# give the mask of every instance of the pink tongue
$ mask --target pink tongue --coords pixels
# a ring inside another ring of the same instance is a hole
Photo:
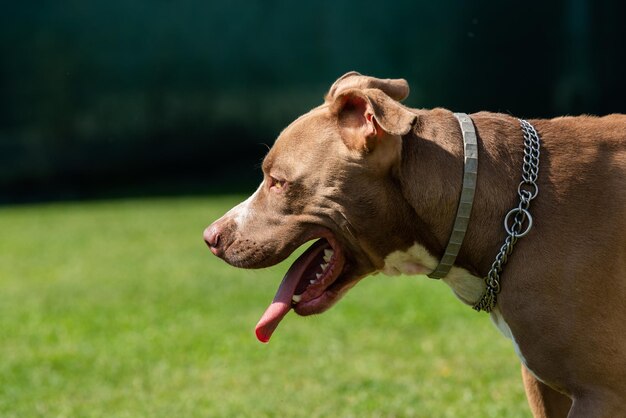
[[[287,274],[283,280],[276,294],[273,301],[266,310],[256,326],[255,331],[258,340],[263,343],[269,342],[271,335],[285,315],[291,310],[291,299],[294,291],[297,284],[298,280],[289,280],[289,274]],[[295,281],[295,284],[290,283]]]
[[[267,343],[280,322],[291,309],[291,305],[292,297],[299,282],[307,267],[319,251],[319,246],[311,252],[311,248],[303,253],[292,265],[285,275],[272,302],[263,315],[255,327],[255,332],[258,340],[263,343]]]

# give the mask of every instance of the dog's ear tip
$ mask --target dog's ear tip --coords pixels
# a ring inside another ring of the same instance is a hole
[[[407,80],[403,78],[396,79],[389,79],[385,80],[386,87],[384,90],[389,96],[395,100],[400,102],[407,98],[410,93],[410,89],[409,84]]]
[[[353,88],[365,89],[370,88],[376,88],[382,91],[396,101],[401,101],[408,97],[410,89],[407,80],[401,78],[395,79],[381,79],[363,75],[356,71],[350,71],[341,76],[333,83],[325,97],[325,102],[330,102],[345,90]]]
[[[405,96],[398,100],[401,101],[402,101],[407,98],[410,94],[410,88],[409,84],[407,80],[403,78],[399,78],[401,79],[396,79],[405,91],[403,92]]]
[[[330,102],[337,95],[339,87],[344,80],[348,78],[358,76],[363,76],[359,72],[355,71],[348,71],[337,79],[331,86],[328,92],[325,96],[325,101]]]
[[[361,76],[362,74],[357,71],[352,70],[347,72],[339,78],[339,80],[344,79],[351,76]]]

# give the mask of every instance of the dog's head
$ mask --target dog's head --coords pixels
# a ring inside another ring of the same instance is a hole
[[[245,268],[259,268],[273,265],[287,258],[296,249],[312,239],[317,241],[298,258],[285,275],[274,300],[257,326],[257,337],[266,342],[282,318],[292,307],[301,316],[325,311],[362,278],[381,269],[386,255],[410,243],[412,234],[409,230],[411,209],[402,197],[395,174],[399,167],[402,145],[401,137],[410,131],[417,116],[398,102],[408,96],[409,88],[406,80],[381,80],[351,72],[341,77],[332,85],[323,104],[298,118],[282,132],[262,164],[264,179],[256,192],[206,229],[204,237],[212,252],[233,266]]]

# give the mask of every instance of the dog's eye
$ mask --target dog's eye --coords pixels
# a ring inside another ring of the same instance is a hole
[[[286,181],[284,180],[277,179],[273,177],[270,177],[271,182],[270,183],[270,188],[278,192],[283,190],[286,184]]]

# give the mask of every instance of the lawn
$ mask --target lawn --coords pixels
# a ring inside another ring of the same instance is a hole
[[[335,307],[321,316],[301,318],[289,313],[267,346],[256,342],[253,327],[272,298],[287,265],[256,271],[236,270],[212,256],[202,241],[202,230],[240,198],[233,197],[154,199],[0,207],[0,417],[353,417],[529,417],[518,362],[510,342],[501,336],[485,314],[478,314],[456,300],[445,284],[420,276],[391,278],[380,275],[364,280]]]

